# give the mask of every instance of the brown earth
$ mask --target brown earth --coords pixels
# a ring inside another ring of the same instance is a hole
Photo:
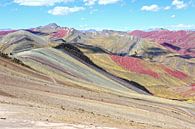
[[[148,96],[131,93],[128,95],[123,95],[109,92],[100,92],[92,89],[82,88],[72,84],[61,84],[60,81],[49,77],[36,71],[14,63],[9,60],[0,57],[0,128],[18,129],[37,128],[51,129],[86,128],[109,128],[132,129],[195,129],[195,105],[184,102],[181,102]]]

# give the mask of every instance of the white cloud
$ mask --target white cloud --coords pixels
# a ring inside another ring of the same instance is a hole
[[[85,5],[90,6],[95,4],[97,0],[84,0],[83,3],[84,1]]]
[[[67,2],[71,2],[75,0],[14,0],[14,3],[16,3],[20,5],[29,6],[52,6],[56,4],[56,3],[60,3],[65,2],[66,3]]]
[[[113,4],[118,2],[122,0],[84,0],[82,1],[86,4],[84,5],[90,6],[95,4],[96,2],[101,5]]]
[[[169,6],[167,6],[162,9],[166,10],[170,10],[172,8]]]
[[[172,5],[176,7],[177,9],[181,9],[187,7],[187,6],[186,2],[185,4],[183,0],[173,0],[172,3]]]
[[[121,0],[99,0],[98,3],[98,4],[102,5],[113,4],[119,2]]]
[[[83,0],[83,2],[84,2],[86,6],[91,6],[95,4],[96,2],[101,5],[113,4],[118,2],[122,0]]]
[[[172,0],[172,5],[163,7],[159,7],[159,6],[155,4],[149,5],[145,5],[140,9],[143,11],[153,11],[156,12],[154,11],[165,10],[169,10],[173,7],[177,8],[178,9],[182,9],[188,6],[190,2],[188,4],[186,3],[182,0]]]
[[[175,18],[177,16],[175,15],[171,15],[171,18]]]
[[[154,12],[159,10],[160,8],[158,5],[154,4],[153,5],[149,5],[149,6],[146,5],[141,8],[142,11],[154,11]]]
[[[83,10],[86,8],[80,7],[74,7],[70,8],[72,7],[66,7],[58,6],[48,11],[49,14],[56,15],[67,15],[71,13],[78,12]]]

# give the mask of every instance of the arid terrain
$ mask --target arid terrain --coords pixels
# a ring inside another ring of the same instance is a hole
[[[176,31],[162,30],[146,32],[142,31],[123,32],[110,30],[96,31],[81,31],[71,28],[61,27],[53,23],[48,25],[29,29],[5,31],[0,31],[0,128],[3,129],[195,129],[195,31]]]

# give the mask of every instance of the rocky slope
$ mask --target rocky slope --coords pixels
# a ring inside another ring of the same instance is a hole
[[[130,33],[110,30],[96,31],[81,31],[65,27],[61,27],[55,24],[48,25],[26,30],[16,30],[2,33],[0,37],[0,115],[0,127],[5,128],[109,128],[154,129],[195,128],[195,107],[194,103],[195,97],[195,60],[193,56],[193,50],[187,53],[179,51],[176,47],[182,47],[185,51],[193,49],[194,40],[192,32],[185,32],[191,35],[185,42],[176,39],[177,43],[167,42],[168,44],[162,43],[159,37],[162,33],[168,36],[162,37],[168,39],[175,33],[177,35],[184,32],[174,32],[165,30],[162,32],[139,32],[135,31]]]

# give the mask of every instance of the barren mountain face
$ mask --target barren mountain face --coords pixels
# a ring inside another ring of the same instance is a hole
[[[97,31],[93,30],[87,31],[81,31],[71,28],[61,27],[54,23],[48,25],[26,30],[12,30],[0,32],[0,128],[4,129],[29,129],[33,128],[38,129],[107,129],[195,129],[195,79],[195,31],[174,31],[162,30],[146,32],[140,31],[125,32],[109,30]]]

